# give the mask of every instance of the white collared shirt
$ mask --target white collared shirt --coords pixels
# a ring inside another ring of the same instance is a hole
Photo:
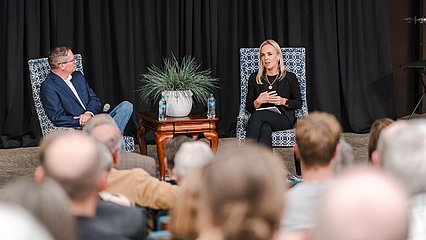
[[[83,108],[83,109],[87,110],[86,109],[79,96],[76,90],[71,81],[72,77],[70,74],[66,80],[64,80],[65,82],[69,87],[74,94],[75,96],[76,97]]]

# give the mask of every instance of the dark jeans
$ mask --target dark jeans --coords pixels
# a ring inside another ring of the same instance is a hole
[[[292,128],[292,125],[286,115],[277,113],[270,111],[264,110],[262,111],[257,111],[252,114],[249,120],[247,127],[246,137],[255,141],[263,144],[272,149],[272,138],[271,136],[273,131],[277,131],[284,130]]]

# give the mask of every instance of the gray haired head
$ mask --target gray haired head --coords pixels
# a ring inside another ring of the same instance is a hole
[[[175,165],[174,170],[176,174],[179,179],[183,179],[191,169],[202,166],[214,158],[214,154],[208,145],[203,142],[197,141],[195,142],[187,142],[181,145],[181,146],[176,154],[175,159]]]
[[[396,130],[391,141],[387,141],[386,147],[383,153],[383,164],[384,168],[390,171],[399,179],[409,192],[412,195],[426,192],[426,120],[422,119],[408,120],[405,126]]]

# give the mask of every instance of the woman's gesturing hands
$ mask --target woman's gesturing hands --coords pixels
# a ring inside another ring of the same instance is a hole
[[[262,92],[255,101],[254,104],[255,108],[261,107],[260,106],[261,104],[266,103],[270,103],[276,105],[282,105],[286,106],[288,101],[288,99],[280,96],[275,92],[277,91],[269,91],[271,92],[264,91],[266,92]]]

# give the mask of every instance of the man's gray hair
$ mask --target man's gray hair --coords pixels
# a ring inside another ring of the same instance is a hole
[[[118,127],[116,123],[112,117],[108,114],[102,113],[94,116],[85,124],[83,128],[83,132],[92,136],[93,136],[92,131],[96,128],[100,126],[107,125],[113,126],[113,127],[118,129]],[[122,138],[121,133],[119,134],[117,133],[121,131],[119,131],[116,133],[111,132],[110,137],[101,141],[98,137],[95,137],[96,139],[106,145],[109,149],[111,153],[113,153],[121,149]]]
[[[351,145],[343,138],[340,138],[339,143],[340,149],[335,159],[334,174],[338,174],[345,169],[351,167],[353,164],[353,149]]]
[[[96,115],[91,118],[87,122],[83,127],[83,132],[89,134],[90,136],[91,131],[96,127],[100,125],[106,124],[110,124],[115,126],[118,127],[116,123],[112,117],[108,114],[104,113],[101,113]]]
[[[110,150],[105,144],[98,142],[97,141],[97,145],[100,156],[100,159],[101,169],[108,172],[111,170],[113,162],[113,158]]]
[[[392,123],[380,132],[378,141],[376,149],[377,157],[381,166],[383,166],[385,152],[387,152],[389,148],[390,142],[391,142],[395,139],[395,135],[402,129],[404,129],[409,121],[403,120],[399,120]]]
[[[210,148],[206,143],[199,141],[193,142],[187,142],[181,145],[181,146],[176,154],[175,159],[175,165],[174,170],[177,176],[182,179],[187,175],[190,170],[197,167],[201,167],[214,158],[214,154]]]
[[[384,161],[384,168],[393,173],[402,183],[412,196],[413,195],[426,192],[426,120],[422,119],[414,119],[407,122],[405,127],[397,129],[391,140],[393,141],[388,141],[383,153]]]

